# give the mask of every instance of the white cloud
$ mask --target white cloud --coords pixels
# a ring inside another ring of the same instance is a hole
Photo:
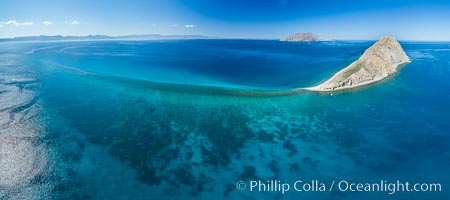
[[[53,24],[53,23],[49,21],[45,21],[44,20],[43,25],[47,27]]]
[[[185,28],[194,28],[196,26],[192,24],[187,24],[186,23]]]
[[[170,26],[174,27],[177,27],[179,25],[176,24],[174,24]]]
[[[3,25],[16,26],[27,26],[35,24],[32,22],[19,22],[15,20],[11,20],[4,22],[0,22],[0,26],[1,24],[3,28]]]
[[[19,24],[22,26],[27,26],[32,25],[35,23],[31,22],[24,22]]]
[[[4,26],[0,24],[0,28]]]
[[[75,20],[71,20],[70,21],[66,21],[63,23],[67,24],[74,25],[78,25],[81,23],[79,21]]]
[[[19,26],[19,23],[15,20],[10,20],[6,22],[2,22],[2,24],[8,25],[12,25]]]

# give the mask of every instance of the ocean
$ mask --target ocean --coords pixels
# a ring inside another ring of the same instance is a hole
[[[331,93],[304,92],[274,95],[273,91],[282,91],[316,85],[358,58],[375,41],[343,41],[308,43],[288,43],[271,40],[183,40],[129,41],[6,42],[0,44],[0,199],[338,199],[450,199],[450,42],[400,42],[412,62],[404,66],[394,75],[381,82],[361,88]],[[394,191],[390,186],[374,191],[351,191],[350,184],[386,185],[400,182],[417,183],[429,190],[439,184],[442,191]]]

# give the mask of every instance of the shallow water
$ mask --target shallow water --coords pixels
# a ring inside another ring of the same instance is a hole
[[[384,198],[407,199],[449,199],[450,155],[450,103],[450,43],[401,43],[413,61],[387,80],[364,88],[330,94],[324,93],[304,93],[287,96],[241,96],[226,92],[216,87],[233,88],[233,91],[260,89],[274,90],[310,86],[320,82],[361,55],[372,42],[285,43],[273,41],[239,40],[191,40],[187,41],[143,41],[0,43],[0,120],[2,128],[0,134],[0,196],[7,199],[209,199],[280,199],[303,198],[326,199],[377,199]],[[356,193],[346,192],[260,192],[238,191],[235,186],[237,181],[277,179],[285,182],[317,180],[328,183],[340,179],[368,182],[390,181],[437,182],[443,185],[443,192],[402,192],[390,195],[385,192]],[[176,83],[181,85],[158,84],[158,82]]]

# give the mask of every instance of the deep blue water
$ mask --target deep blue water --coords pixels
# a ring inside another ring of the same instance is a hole
[[[413,62],[400,69],[398,73],[384,81],[367,87],[332,94],[308,92],[286,96],[244,95],[256,90],[281,90],[310,86],[320,82],[358,58],[373,42],[286,43],[267,40],[175,40],[167,41],[26,42],[0,44],[0,199],[302,199],[450,199],[450,165],[450,43],[400,42]],[[238,181],[271,180],[286,182],[318,180],[329,184],[334,180],[346,180],[356,182],[401,181],[442,184],[442,192],[401,192],[391,195],[386,192],[298,192],[292,191],[285,193],[239,191],[234,186]]]

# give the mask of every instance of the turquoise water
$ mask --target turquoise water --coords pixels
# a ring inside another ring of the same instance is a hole
[[[178,41],[131,41],[0,43],[0,195],[1,199],[290,199],[449,199],[450,155],[450,43],[401,42],[412,63],[405,66],[395,75],[380,83],[358,89],[330,94],[305,92],[293,95],[246,95],[263,90],[281,90],[315,85],[354,60],[373,42],[285,43],[274,41],[244,40],[184,40]],[[241,181],[276,179],[285,182],[318,180],[329,184],[334,180],[346,180],[356,182],[403,181],[442,184],[442,192],[400,192],[390,195],[386,192],[286,192],[256,192],[236,190],[236,182]]]

